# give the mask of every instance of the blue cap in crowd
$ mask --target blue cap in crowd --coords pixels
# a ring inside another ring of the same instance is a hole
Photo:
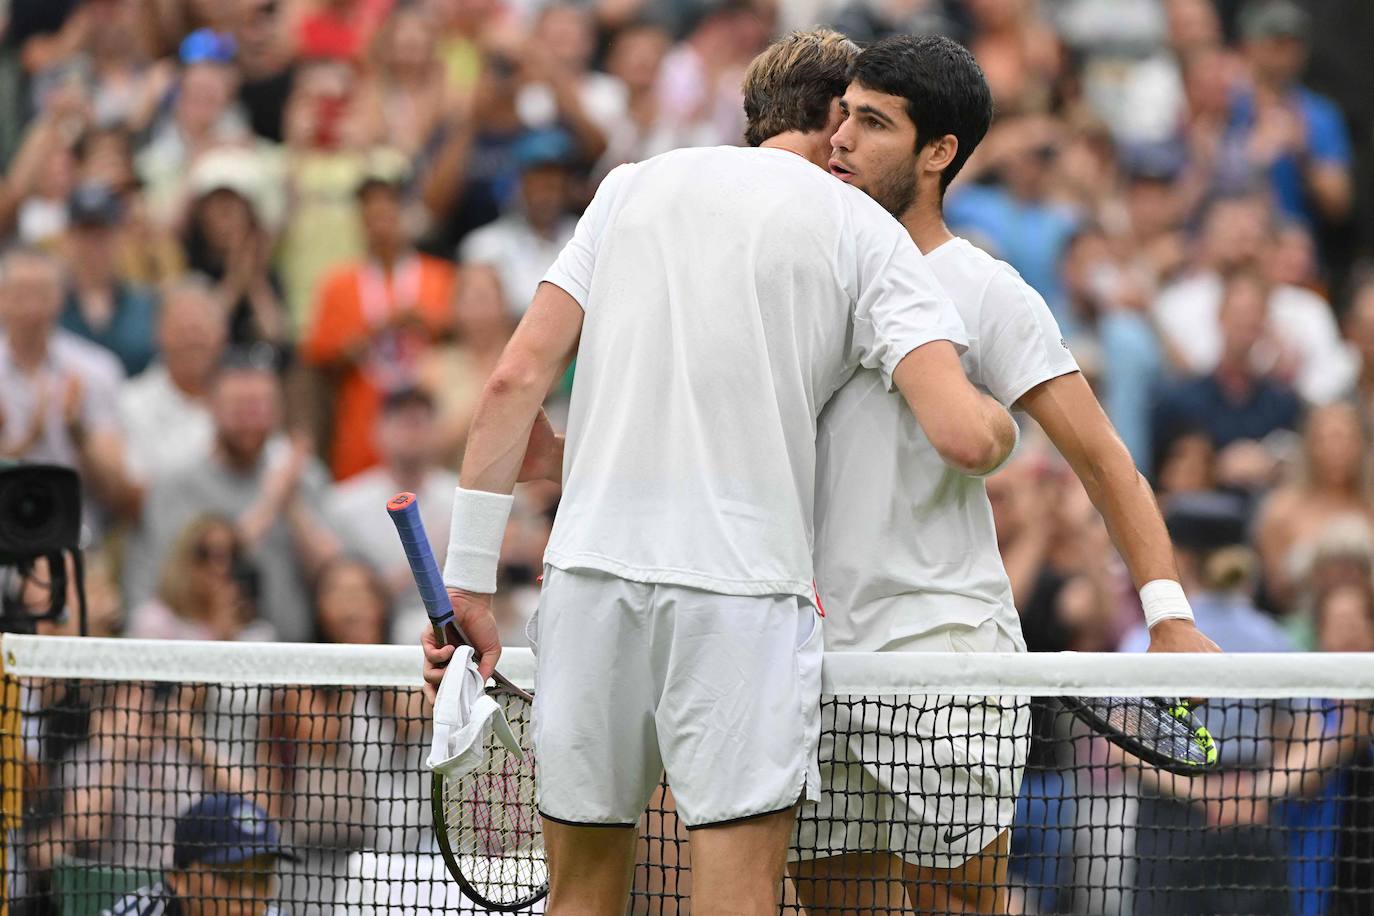
[[[226,33],[220,33],[208,28],[202,28],[192,32],[184,38],[179,47],[179,57],[183,66],[206,62],[226,64],[234,60],[237,48],[234,38]]]
[[[545,128],[528,131],[518,138],[513,147],[513,157],[521,172],[543,167],[571,167],[575,151],[572,139],[566,130],[555,128]]]
[[[203,797],[180,814],[175,825],[173,845],[173,864],[178,869],[197,862],[218,865],[237,864],[265,854],[289,860],[295,859],[282,845],[280,831],[261,808],[238,794],[212,794]]]

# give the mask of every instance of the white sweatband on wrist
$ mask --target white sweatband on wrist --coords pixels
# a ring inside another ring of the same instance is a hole
[[[1015,417],[1012,417],[1013,435],[1014,435],[1012,447],[1008,451],[1005,457],[997,464],[988,470],[971,476],[979,478],[985,478],[994,474],[999,471],[1007,465],[1015,454],[1021,439],[1021,433],[1019,425],[1016,421]]]
[[[1194,616],[1189,603],[1180,584],[1176,581],[1165,579],[1158,579],[1147,583],[1139,591],[1147,627],[1152,627],[1160,621],[1171,619],[1193,620]]]
[[[491,594],[495,592],[500,551],[513,502],[513,495],[463,489],[459,486],[455,492],[449,541],[443,576],[444,586],[480,594]]]

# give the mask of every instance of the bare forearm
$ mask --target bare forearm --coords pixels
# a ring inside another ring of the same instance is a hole
[[[549,386],[535,373],[494,374],[482,394],[470,429],[460,475],[460,484],[464,489],[503,493],[512,493],[523,460],[530,431]]]
[[[1136,588],[1158,579],[1179,579],[1171,542],[1150,486],[1137,470],[1122,446],[1122,455],[1106,457],[1105,464],[1084,469],[1079,474],[1095,507],[1103,517],[1113,541],[1127,566]]]

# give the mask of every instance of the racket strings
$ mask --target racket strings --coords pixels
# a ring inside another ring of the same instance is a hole
[[[542,894],[547,885],[547,868],[536,802],[530,704],[524,699],[497,689],[490,694],[501,704],[524,753],[512,754],[494,735],[489,737],[485,762],[476,770],[459,778],[442,780],[443,829],[461,875],[475,893],[495,905],[523,903]]]
[[[1181,766],[1203,768],[1211,763],[1207,745],[1185,718],[1174,714],[1174,705],[1159,700],[1121,697],[1078,698],[1089,713],[1104,723],[1109,729],[1134,740],[1145,751],[1175,762]]]

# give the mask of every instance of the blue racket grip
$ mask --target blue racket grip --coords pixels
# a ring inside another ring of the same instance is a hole
[[[444,627],[454,620],[453,608],[421,520],[417,497],[413,493],[402,492],[387,502],[387,510],[396,528],[420,595],[436,632],[442,633]]]

